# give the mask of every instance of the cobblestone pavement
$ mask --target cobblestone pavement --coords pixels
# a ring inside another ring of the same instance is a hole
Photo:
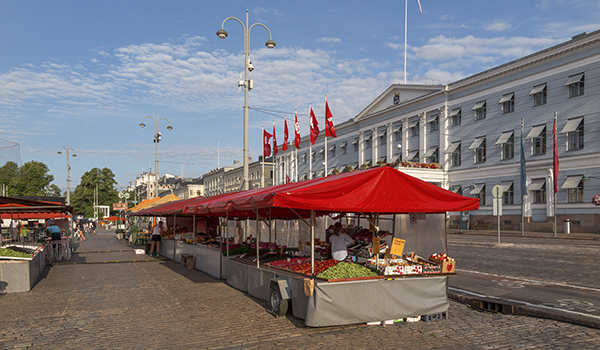
[[[396,349],[401,348],[430,349],[600,349],[600,330],[544,319],[479,312],[461,304],[450,302],[449,319],[432,322],[402,323],[384,327],[359,325],[319,328],[307,328],[301,320],[291,317],[277,318],[268,313],[268,305],[198,271],[186,269],[176,262],[143,257],[145,261],[125,263],[103,262],[112,260],[109,254],[119,254],[127,260],[143,260],[132,251],[116,252],[131,249],[124,242],[113,240],[114,234],[101,233],[90,238],[77,247],[78,251],[98,251],[104,248],[114,253],[85,253],[86,263],[55,265],[47,268],[45,276],[30,292],[8,294],[0,297],[0,349],[276,349]]]

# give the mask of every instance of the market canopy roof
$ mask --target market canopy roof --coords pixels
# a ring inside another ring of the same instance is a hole
[[[68,217],[68,214],[73,212],[73,207],[54,202],[32,200],[12,197],[4,197],[0,196],[0,215],[2,219],[8,219],[12,218],[17,219],[43,219]]]
[[[462,196],[406,174],[396,169],[386,166],[310,180],[227,194],[218,198],[212,197],[198,204],[186,206],[184,213],[200,215],[240,217],[256,217],[257,214],[264,217],[285,218],[310,217],[310,210],[315,210],[317,215],[325,215],[331,213],[374,213],[391,214],[417,212],[422,213],[441,213],[451,211],[460,211],[475,210],[479,208],[479,199]]]
[[[136,212],[149,207],[154,203],[161,199],[161,197],[157,197],[150,199],[146,199],[144,200],[139,204],[134,207],[130,208],[128,211],[132,212]]]

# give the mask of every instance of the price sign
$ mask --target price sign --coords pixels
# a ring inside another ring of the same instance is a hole
[[[391,255],[400,256],[402,256],[405,242],[405,240],[397,238],[394,238],[390,252]]]
[[[372,248],[373,255],[378,255],[380,250],[380,237],[373,237]]]
[[[128,208],[126,203],[113,203],[113,209],[114,211],[127,210]]]

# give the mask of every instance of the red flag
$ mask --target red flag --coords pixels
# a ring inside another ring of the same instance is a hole
[[[273,124],[273,144],[274,150],[273,148],[274,155],[277,155],[278,151],[278,148],[276,138],[276,131],[274,121]]]
[[[332,118],[333,116],[330,110],[326,99],[325,110],[326,108],[326,119],[325,124],[326,122],[326,129],[325,127],[326,133],[326,137],[337,137],[337,136],[333,123]]]
[[[288,132],[287,119],[284,119],[284,142],[282,146],[282,150],[285,151],[287,151],[288,145],[287,147],[288,140],[288,136],[289,136]]]
[[[297,111],[295,114],[295,127],[294,125],[295,131],[295,137],[294,142],[297,149],[301,148],[300,147],[300,136],[299,125],[297,117]]]
[[[312,106],[310,108],[310,134],[311,144],[315,145],[314,144],[320,132],[318,126],[318,122],[313,111]]]
[[[290,183],[291,181],[290,177],[288,177],[290,176],[286,174],[286,183]]]
[[[270,139],[272,136],[272,135],[265,131],[263,127],[263,155],[265,158],[270,156],[271,154]]]
[[[553,154],[553,181],[554,193],[559,193],[558,182],[559,160],[558,158],[557,137],[556,122],[556,118],[554,119],[553,132],[554,145]]]

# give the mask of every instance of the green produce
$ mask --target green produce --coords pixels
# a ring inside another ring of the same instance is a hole
[[[336,265],[329,268],[323,272],[318,274],[317,277],[327,279],[339,279],[352,278],[374,276],[378,276],[378,273],[366,267],[359,265],[350,263],[341,262]]]
[[[29,258],[33,257],[31,256],[33,255],[25,253],[21,252],[18,252],[12,249],[6,248],[0,248],[0,256],[7,257]]]

